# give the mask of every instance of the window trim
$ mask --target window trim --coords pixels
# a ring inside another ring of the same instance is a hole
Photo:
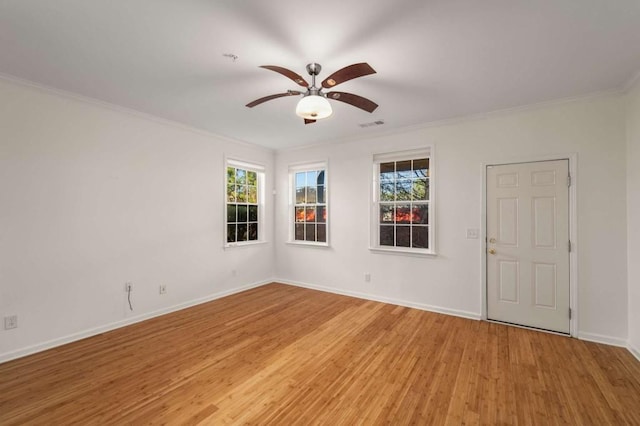
[[[266,166],[260,163],[247,161],[225,156],[223,162],[223,201],[222,205],[223,215],[223,249],[252,246],[267,243],[265,236],[266,234],[264,227],[266,223],[265,205],[266,179]],[[258,240],[235,242],[227,242],[227,231],[228,227],[227,218],[227,167],[240,168],[246,170],[257,172],[258,220]]]
[[[398,255],[421,256],[425,256],[430,257],[437,256],[436,245],[436,233],[435,202],[436,196],[435,149],[434,145],[429,144],[416,148],[390,152],[374,153],[372,157],[370,205],[370,229],[369,250],[374,253]],[[380,246],[379,241],[380,216],[379,211],[380,207],[379,192],[379,165],[385,162],[411,160],[425,157],[429,159],[429,248],[425,249],[408,247]]]
[[[330,181],[329,164],[328,160],[290,164],[288,168],[288,180],[289,184],[288,203],[288,238],[286,243],[291,245],[307,247],[323,248],[330,247],[330,194],[331,188]],[[324,242],[295,240],[295,193],[295,175],[297,172],[310,171],[316,171],[321,169],[325,172],[325,185],[326,193],[325,206],[327,218],[325,222],[326,232],[326,241]]]

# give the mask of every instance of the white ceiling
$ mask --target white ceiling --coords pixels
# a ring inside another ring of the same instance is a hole
[[[622,88],[640,69],[640,0],[325,0],[311,3],[287,0],[130,0],[126,1],[88,0],[1,0],[0,5],[0,73],[116,104],[211,132],[276,149],[329,141],[495,110]],[[297,97],[280,98],[250,109],[243,105],[262,96],[299,88],[291,81],[258,65],[280,65],[307,77],[304,66],[313,60],[323,66],[320,80],[340,68],[358,62],[368,62],[378,73],[341,84],[336,90],[355,93],[375,101],[381,106],[372,114],[333,100],[334,116],[307,127],[294,113]],[[383,119],[386,125],[362,129],[358,124]],[[237,55],[237,61],[222,56],[225,52]]]

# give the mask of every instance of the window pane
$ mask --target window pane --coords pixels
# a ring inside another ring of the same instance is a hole
[[[305,208],[303,207],[296,207],[295,210],[295,221],[298,222],[304,222],[305,214]]]
[[[318,174],[316,182],[317,182],[317,185],[325,185],[325,172],[324,170],[320,170],[319,172],[318,170]]]
[[[387,163],[381,163],[380,166],[380,181],[393,181],[395,177],[395,164],[394,162],[391,162]]]
[[[237,185],[236,188],[236,198],[238,202],[246,202],[247,200],[247,189],[246,185]]]
[[[295,203],[298,204],[304,204],[305,202],[305,188],[303,187],[299,188],[296,188],[296,199]]]
[[[394,226],[388,226],[382,225],[384,226],[380,226],[380,229],[379,242],[381,246],[394,246]]]
[[[411,226],[396,226],[396,247],[411,247],[411,240],[410,236],[411,232]]]
[[[247,201],[250,203],[257,204],[257,187],[253,186],[248,186],[248,196]]]
[[[248,209],[248,221],[251,222],[257,222],[258,220],[258,206],[249,206]]]
[[[320,242],[326,242],[326,225],[322,224],[318,224],[317,227],[317,241]]]
[[[429,159],[421,159],[417,160],[413,160],[413,177],[418,178],[424,178],[428,177]]]
[[[296,224],[295,227],[295,240],[299,240],[303,241],[304,239],[304,224]]]
[[[230,184],[235,184],[235,168],[232,167],[228,167],[227,170],[227,183]]]
[[[413,181],[413,200],[428,200],[428,194],[429,196],[428,189],[429,191],[428,183],[428,179],[418,179]]]
[[[306,178],[306,173],[302,172],[295,174],[296,186],[296,188],[304,188],[306,185],[305,176]]]
[[[428,204],[423,204],[415,205],[414,203],[412,210],[411,219],[412,217],[412,223],[417,224],[428,224]]]
[[[316,187],[308,186],[307,188],[307,192],[306,203],[316,203]]]
[[[248,239],[251,241],[258,240],[258,223],[251,223],[249,224]]]
[[[402,161],[396,162],[396,178],[399,179],[404,179],[411,178],[412,176],[412,163],[411,159],[406,161]]]
[[[227,207],[227,222],[236,222],[236,205],[234,204],[228,204]]]
[[[246,179],[246,170],[240,169],[236,169],[236,184],[243,185],[247,184]]]
[[[380,185],[380,197],[381,201],[394,201],[395,197],[395,186],[392,180],[389,182],[381,182]]]
[[[245,205],[238,205],[237,208],[237,222],[247,222],[248,216],[247,206]]]
[[[228,225],[227,226],[227,242],[235,242],[236,240],[236,225],[234,224],[230,224]]]
[[[237,227],[237,241],[247,241],[248,237],[247,233],[248,229],[246,222],[245,224],[238,224]]]
[[[305,221],[308,222],[315,222],[316,216],[316,209],[313,207],[306,207]]]
[[[315,226],[314,224],[306,224],[305,227],[305,234],[306,232],[305,239],[307,241],[316,241]]]
[[[399,201],[407,201],[411,200],[412,192],[412,180],[401,180],[396,182],[396,199]]]
[[[325,203],[325,187],[321,185],[317,186],[317,203]]]
[[[316,221],[318,222],[322,222],[322,223],[326,222],[326,207],[322,206],[318,206],[317,208],[316,206]]]
[[[429,228],[426,226],[413,226],[412,229],[412,247],[417,248],[428,248],[428,243],[429,239],[428,232]]]
[[[315,188],[316,184],[317,172],[315,171],[307,171],[306,174],[306,186],[314,186]]]
[[[410,224],[411,222],[411,209],[410,205],[406,204],[401,204],[403,205],[398,205],[396,208],[396,213],[395,215],[396,223],[403,224]]]
[[[393,224],[394,222],[394,206],[392,205],[381,205],[380,208],[380,222],[383,223]]]
[[[235,202],[236,200],[236,196],[235,185],[228,185],[227,188],[227,201],[230,202]]]
[[[257,173],[252,171],[248,171],[247,174],[247,184],[250,185],[257,185]]]

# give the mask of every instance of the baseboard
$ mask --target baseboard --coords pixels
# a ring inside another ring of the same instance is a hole
[[[610,336],[584,332],[578,332],[578,339],[592,342],[627,348],[628,347],[627,342],[625,339]]]
[[[326,292],[363,299],[412,308],[421,310],[477,320],[481,320],[481,315],[477,313],[453,309],[413,302],[363,293],[343,290],[335,288],[284,279],[274,279],[275,282],[300,287]]]
[[[639,362],[640,360],[640,350],[634,346],[629,342],[627,346],[627,348],[635,357]]]
[[[128,318],[108,324],[90,329],[75,333],[59,338],[5,353],[0,355],[0,363],[2,363],[33,354],[76,341],[143,321],[211,301],[224,297],[268,284],[274,281],[269,279],[213,294],[186,302]]]

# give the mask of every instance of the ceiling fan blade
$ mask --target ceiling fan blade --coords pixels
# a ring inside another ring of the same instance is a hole
[[[251,102],[246,105],[247,107],[251,108],[260,104],[264,102],[282,97],[299,95],[302,93],[297,91],[291,91],[291,90],[287,92],[271,95],[261,98],[258,99]]]
[[[376,72],[368,63],[358,63],[343,68],[333,73],[322,82],[322,87],[327,88],[331,88],[337,85],[352,79],[376,73]]]
[[[296,73],[288,69],[282,67],[270,65],[264,65],[259,67],[263,68],[268,69],[276,72],[281,74],[295,82],[297,84],[303,87],[309,87],[309,85],[303,77]]]
[[[371,113],[378,107],[378,104],[368,99],[354,94],[342,92],[337,92],[327,92],[327,98],[343,102],[364,110]]]
[[[304,123],[305,125],[308,124],[315,123],[316,121],[317,120],[304,119]]]

